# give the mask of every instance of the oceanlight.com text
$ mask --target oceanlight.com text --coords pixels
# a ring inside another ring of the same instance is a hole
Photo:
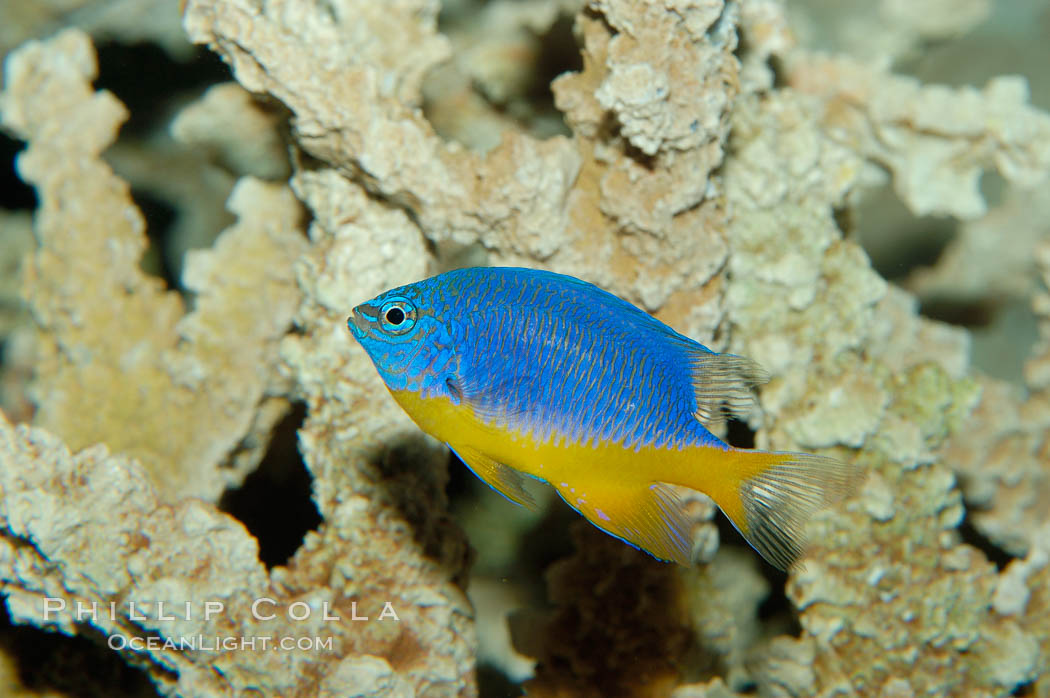
[[[185,636],[168,638],[157,636],[128,636],[120,634],[110,635],[106,643],[112,650],[130,649],[137,652],[168,650],[223,651],[332,651],[334,646],[333,637],[297,637],[249,636],[245,637],[231,636]]]

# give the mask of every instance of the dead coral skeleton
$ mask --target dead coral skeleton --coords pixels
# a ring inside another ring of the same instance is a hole
[[[31,42],[9,59],[2,105],[4,121],[31,143],[19,161],[22,175],[37,184],[43,203],[36,222],[37,243],[26,282],[40,329],[36,420],[62,435],[63,441],[43,429],[0,423],[0,506],[3,553],[0,574],[11,614],[19,622],[116,638],[161,690],[189,695],[224,695],[259,689],[274,695],[343,695],[350,684],[363,695],[472,692],[473,628],[465,595],[453,580],[467,559],[461,537],[445,520],[440,467],[428,477],[377,472],[368,441],[356,438],[363,422],[345,423],[346,405],[372,416],[377,441],[392,436],[404,419],[376,391],[361,384],[359,364],[338,386],[344,414],[341,437],[338,418],[307,424],[301,435],[304,460],[316,477],[315,501],[327,525],[309,536],[288,566],[265,570],[252,535],[213,504],[225,486],[251,469],[262,455],[270,429],[292,398],[290,374],[280,366],[301,360],[302,395],[318,419],[335,396],[311,389],[308,367],[324,368],[326,385],[341,369],[325,363],[345,352],[321,350],[337,336],[310,292],[338,283],[336,306],[364,291],[343,267],[301,291],[295,280],[295,261],[308,253],[299,206],[288,187],[246,178],[239,183],[229,204],[240,220],[220,237],[213,249],[190,256],[183,282],[198,298],[193,312],[184,314],[180,299],[136,267],[145,244],[142,220],[122,183],[97,156],[113,137],[125,111],[111,94],[91,91],[95,56],[87,36],[71,29],[44,43]],[[216,643],[173,650],[186,638],[320,638],[319,651],[235,651]],[[294,604],[344,609],[338,621],[297,622],[286,611]],[[388,603],[398,620],[361,625],[352,620],[354,604],[376,617]],[[284,342],[294,312],[306,329],[298,354]],[[190,602],[197,611],[169,622],[156,610],[162,601],[170,610]],[[273,622],[252,612],[257,599],[270,599],[280,618]],[[120,608],[116,613],[77,618],[77,605]],[[64,601],[64,614],[46,618],[45,599]],[[200,607],[208,601],[223,607],[209,619]],[[73,455],[64,443],[81,446],[103,440]],[[398,508],[407,501],[415,507],[409,518]],[[138,620],[131,602],[150,614]],[[416,528],[432,537],[417,543]],[[424,463],[433,447],[416,455]],[[362,205],[362,221],[374,205]]]
[[[676,696],[727,695],[751,682],[770,695],[956,693],[1003,696],[1029,681],[1045,689],[1050,636],[1046,620],[1046,550],[1033,531],[1046,531],[1046,342],[1029,364],[1026,401],[971,372],[966,333],[920,318],[914,297],[882,280],[839,221],[884,167],[910,210],[977,219],[987,208],[975,182],[992,167],[1016,185],[1039,184],[1050,169],[1050,117],[1030,106],[1018,79],[996,79],[983,89],[927,86],[849,57],[816,55],[795,44],[783,6],[773,0],[594,0],[575,16],[584,67],[553,82],[554,98],[574,136],[536,139],[505,120],[494,120],[500,139],[482,154],[441,138],[422,113],[424,78],[450,58],[452,44],[437,31],[438,3],[428,0],[308,3],[186,0],[184,22],[190,37],[219,51],[244,89],[273,96],[290,109],[296,146],[313,159],[292,174],[292,190],[313,217],[305,237],[289,189],[243,179],[229,205],[240,218],[213,249],[192,258],[184,278],[200,299],[193,312],[135,267],[144,247],[141,221],[122,184],[99,159],[124,115],[114,97],[91,91],[92,47],[78,32],[28,46],[9,60],[2,105],[4,122],[32,144],[19,167],[43,194],[36,227],[41,246],[28,273],[41,330],[38,424],[50,431],[0,424],[4,588],[16,620],[39,625],[42,596],[87,601],[225,598],[231,607],[264,593],[284,604],[390,600],[402,618],[397,626],[336,627],[337,646],[325,656],[143,652],[134,657],[167,690],[235,692],[261,681],[269,691],[338,694],[351,684],[363,695],[473,693],[473,626],[461,584],[470,555],[444,509],[441,451],[415,434],[341,330],[346,310],[363,297],[436,270],[436,251],[475,247],[489,263],[546,266],[600,283],[705,342],[756,358],[774,375],[752,420],[761,447],[825,449],[860,462],[872,473],[860,497],[813,522],[814,553],[788,580],[787,595],[800,612],[801,635],[766,638],[755,614],[762,587],[753,570],[735,568],[753,592],[715,609],[694,604],[700,589],[723,594],[729,564],[704,507],[698,529],[709,565],[692,585],[649,570],[614,540],[584,547],[553,570],[549,585],[559,607],[520,648],[540,657],[532,687],[553,696],[607,681],[651,628],[636,614],[605,615],[602,604],[642,578],[656,580],[644,599],[686,617],[631,669]],[[263,569],[247,532],[209,502],[255,464],[270,428],[290,398],[308,404],[300,443],[324,522],[285,568]],[[1000,544],[1025,557],[1000,572],[977,550],[959,541],[964,505],[957,477],[971,500],[991,507],[972,521]],[[911,22],[908,42],[962,30],[988,9],[974,1],[933,27],[899,3],[882,3]],[[193,622],[181,630],[251,634],[259,628],[242,610],[212,624]],[[520,74],[473,72],[484,94],[508,99]],[[113,389],[134,411],[78,410],[77,399]],[[423,467],[406,468],[376,455],[400,439]],[[142,631],[124,615],[94,627],[104,633]],[[93,302],[103,294],[120,299],[121,325]],[[589,656],[578,643],[599,635],[609,652]],[[268,261],[252,271],[233,264],[247,256]],[[787,85],[775,83],[770,58],[778,58]],[[66,632],[80,632],[65,615],[55,625]],[[506,30],[527,45],[519,24]],[[520,13],[489,21],[523,22]],[[159,419],[170,407],[175,427]]]
[[[91,91],[90,82],[96,71],[91,43],[83,34],[70,31],[60,35],[50,44],[30,43],[7,60],[2,122],[31,143],[18,162],[20,176],[36,185],[41,202],[34,227],[39,246],[25,266],[25,295],[41,330],[34,396],[37,423],[61,435],[71,447],[80,448],[99,442],[139,459],[150,471],[161,492],[175,499],[189,494],[213,500],[258,464],[272,427],[287,408],[286,390],[275,378],[276,346],[290,325],[300,295],[286,261],[306,249],[299,226],[300,208],[288,188],[245,178],[236,189],[228,205],[242,219],[222,235],[212,250],[192,252],[187,261],[183,283],[195,296],[195,310],[186,314],[180,297],[137,267],[147,244],[142,216],[132,203],[127,187],[98,156],[114,139],[127,111],[110,93]]]

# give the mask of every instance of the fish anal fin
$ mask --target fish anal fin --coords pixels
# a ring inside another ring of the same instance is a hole
[[[510,501],[532,510],[536,509],[537,505],[533,497],[524,484],[524,474],[491,458],[480,451],[468,446],[461,446],[453,447],[450,443],[449,447],[477,476]]]
[[[692,565],[692,542],[690,534],[691,525],[684,513],[684,509],[673,487],[660,482],[610,485],[604,481],[571,486],[564,484],[555,486],[559,495],[598,528],[659,559],[686,565]]]
[[[700,351],[695,351],[691,358],[691,377],[697,407],[694,413],[698,420],[707,424],[720,422],[726,415],[736,418],[745,418],[754,406],[754,388],[768,381],[768,374],[755,362],[748,358],[731,354],[722,354]]]

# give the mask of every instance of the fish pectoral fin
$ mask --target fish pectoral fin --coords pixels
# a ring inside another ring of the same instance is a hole
[[[694,413],[698,420],[706,424],[719,422],[726,416],[745,419],[755,404],[753,388],[768,381],[768,374],[754,361],[742,356],[695,351],[690,358],[692,384],[697,407]]]
[[[537,505],[533,497],[524,484],[524,475],[512,468],[498,462],[481,452],[473,448],[465,446],[453,447],[449,443],[449,447],[470,470],[487,484],[509,500],[530,510],[536,509]]]
[[[692,539],[690,533],[691,526],[684,513],[684,508],[672,486],[660,482],[644,484],[611,486],[603,482],[590,485],[570,487],[566,485],[555,486],[559,495],[598,528],[662,560],[673,561],[683,565],[692,565]]]
[[[497,373],[493,371],[477,371],[477,377],[450,376],[445,383],[456,400],[460,400],[469,407],[480,421],[488,425],[517,423],[528,419],[535,406],[527,396],[533,393],[525,388],[533,384],[531,375],[520,373]]]

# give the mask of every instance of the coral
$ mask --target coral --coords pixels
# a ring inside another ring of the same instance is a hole
[[[524,684],[529,696],[643,696],[669,692],[686,669],[681,659],[692,650],[692,637],[682,580],[676,568],[661,563],[602,534],[583,522],[575,522],[571,530],[580,553],[553,566],[547,572],[551,600],[557,607],[547,618],[530,620],[524,627],[514,629],[516,645],[528,654],[539,658],[538,676]]]
[[[106,150],[106,161],[130,186],[138,203],[146,202],[145,214],[156,226],[157,246],[142,263],[146,271],[170,271],[172,279],[180,279],[186,250],[211,246],[218,231],[234,222],[224,207],[238,175],[249,174],[268,179],[285,179],[288,167],[284,152],[267,169],[279,173],[273,178],[265,167],[227,172],[222,166],[241,166],[245,161],[230,158],[220,161],[220,167],[202,167],[212,153],[202,148],[190,148],[171,138],[163,122],[193,96],[194,82],[217,72],[215,60],[189,42],[181,25],[180,3],[167,0],[43,0],[25,3],[5,3],[0,24],[0,56],[4,56],[24,41],[43,38],[70,26],[80,28],[106,49],[101,81],[136,106],[131,136],[126,133]],[[242,118],[245,128],[256,122],[258,108],[248,108],[235,115],[233,102],[227,102],[227,119]],[[273,139],[255,129],[257,154],[262,155]]]
[[[1050,238],[1050,194],[1045,187],[1022,189],[1011,187],[1005,193],[1003,201],[986,215],[961,225],[957,234],[934,265],[917,270],[907,281],[908,288],[924,299],[948,298],[975,301],[987,299],[1000,303],[1004,297],[1027,299],[1038,289],[1037,261],[1031,252],[1040,242]],[[1014,245],[1003,245],[1002,237],[1007,231]],[[986,262],[993,255],[997,264],[991,265]]]
[[[965,220],[976,218],[987,212],[979,187],[980,174],[992,165],[1006,180],[1031,187],[1043,179],[1050,164],[1050,116],[1028,105],[1028,83],[1018,75],[994,78],[980,91],[970,87],[953,89],[938,85],[923,86],[915,79],[892,75],[852,59],[799,54],[789,62],[788,81],[802,91],[820,95],[826,103],[824,116],[828,132],[855,151],[891,170],[897,195],[917,214],[951,215]]]
[[[365,695],[387,695],[464,682],[465,646],[450,634],[463,600],[443,599],[434,588],[419,586],[427,572],[417,566],[400,566],[387,555],[379,575],[362,575],[382,528],[370,516],[368,502],[361,495],[345,497],[324,536],[312,536],[291,568],[269,575],[258,559],[256,542],[237,521],[192,497],[170,506],[161,502],[144,469],[125,457],[111,455],[100,445],[73,455],[54,437],[41,429],[13,426],[0,420],[0,486],[4,491],[0,563],[8,609],[14,619],[71,633],[90,628],[111,637],[204,638],[214,647],[224,638],[329,638],[328,650],[294,652],[215,650],[174,651],[162,647],[134,655],[161,689],[188,695],[223,695],[256,687],[274,695],[342,695],[349,684]],[[380,613],[388,601],[401,620],[354,622],[350,617]],[[273,599],[263,610],[277,615],[272,621],[255,617],[251,604],[258,598]],[[291,604],[300,602],[315,610],[300,623],[288,615]],[[322,603],[342,618],[338,623],[321,621]],[[97,610],[94,618],[76,615],[78,604]],[[224,605],[208,619],[205,603]],[[45,614],[46,598],[55,612]],[[66,602],[58,611],[55,598]]]
[[[981,400],[965,427],[950,439],[944,449],[944,458],[956,464],[967,499],[975,508],[973,523],[989,538],[1015,555],[1023,555],[1038,543],[1043,524],[1050,519],[1050,365],[1050,269],[1050,241],[1043,239],[1034,245],[1034,260],[1042,288],[1033,295],[1033,307],[1040,319],[1040,339],[1025,368],[1026,391],[992,378],[981,377],[982,392]]]
[[[111,95],[89,90],[94,58],[88,38],[69,30],[47,43],[30,43],[9,59],[2,105],[4,122],[31,142],[19,162],[21,174],[37,184],[42,203],[36,226],[39,247],[30,262],[27,285],[40,332],[35,390],[38,422],[62,434],[64,443],[108,442],[73,454],[48,431],[2,424],[3,588],[13,619],[70,633],[101,632],[110,636],[328,638],[327,652],[151,651],[131,653],[161,689],[188,694],[222,694],[260,685],[272,694],[342,694],[348,682],[374,694],[470,691],[472,628],[464,594],[452,581],[467,559],[460,539],[442,521],[440,469],[425,479],[373,465],[375,447],[358,438],[363,422],[348,420],[347,404],[376,419],[373,444],[386,442],[397,411],[356,377],[370,375],[359,360],[346,381],[333,381],[329,361],[345,352],[314,352],[338,337],[321,303],[344,304],[346,296],[325,296],[354,269],[345,266],[313,279],[301,302],[292,262],[307,253],[299,205],[286,187],[244,178],[230,201],[240,221],[220,236],[213,249],[192,254],[183,281],[195,294],[195,310],[184,314],[181,300],[135,266],[145,244],[140,217],[121,183],[96,156],[112,138],[124,110]],[[256,542],[240,524],[208,503],[261,459],[270,430],[292,397],[288,375],[278,370],[282,353],[296,353],[283,344],[293,313],[302,305],[301,324],[311,332],[300,341],[303,393],[318,420],[301,432],[304,458],[315,474],[315,500],[328,525],[309,536],[289,566],[268,572],[259,561]],[[280,612],[301,601],[316,607],[325,602],[342,613],[339,623],[258,620],[251,612],[252,599],[270,597]],[[133,601],[144,609],[223,602],[226,613],[210,618],[136,620],[127,604]],[[113,616],[75,623],[72,612],[77,602],[122,605]],[[375,617],[388,601],[400,620],[361,626],[350,618],[353,601]],[[337,404],[346,432],[333,440],[340,419],[327,419],[325,384],[350,400]],[[49,622],[41,615],[44,596],[65,600],[67,613]],[[412,524],[429,537],[417,545]],[[326,373],[311,383],[309,367]]]
[[[1013,618],[1022,627],[1038,638],[1040,656],[1045,658],[1050,650],[1050,638],[1045,630],[1050,621],[1050,553],[1050,526],[1044,524],[1033,536],[1033,545],[1025,559],[1013,561],[1001,574],[992,597],[992,605],[996,613],[1005,618]],[[1034,695],[1046,695],[1050,690],[1050,677],[1044,672],[1035,680]],[[1009,663],[1017,660],[1004,654],[1003,660]]]
[[[217,160],[228,164],[227,169],[236,173],[269,180],[283,180],[289,176],[289,164],[285,155],[286,146],[277,131],[283,117],[280,110],[265,107],[236,83],[225,83],[210,87],[198,101],[181,110],[171,124],[171,135],[180,143],[213,151]]]
[[[244,179],[232,195],[229,208],[242,219],[222,235],[213,250],[197,252],[188,259],[184,283],[196,295],[194,311],[185,315],[180,298],[140,271],[137,265],[147,243],[142,218],[130,200],[126,187],[98,157],[125,116],[124,108],[108,93],[92,93],[88,82],[96,71],[90,43],[84,35],[68,32],[56,38],[61,52],[52,58],[43,44],[30,44],[8,59],[3,104],[4,124],[32,144],[19,158],[20,176],[37,185],[41,203],[35,231],[40,245],[26,269],[26,294],[42,331],[35,396],[38,423],[58,433],[75,449],[100,441],[121,452],[140,459],[166,495],[217,498],[225,487],[236,482],[257,463],[263,448],[244,448],[246,442],[264,446],[271,427],[287,407],[286,399],[267,396],[280,390],[271,377],[278,341],[289,327],[299,294],[285,260],[303,249],[298,205],[287,189]],[[79,200],[92,202],[90,210],[68,203]],[[77,128],[62,127],[75,114]]]
[[[908,2],[904,0],[879,0],[875,2],[848,0],[799,0],[786,6],[801,45],[818,49],[849,54],[862,60],[886,63],[910,56],[921,43],[954,38],[964,34],[986,19],[991,10],[989,0],[926,0],[922,2]]]
[[[22,215],[15,213],[0,212],[0,229],[4,230],[7,236],[5,243],[0,249],[0,314],[0,337],[4,337],[16,327],[20,325],[24,310],[20,301],[19,286],[21,279],[20,269],[22,259],[31,248],[32,242],[31,221],[28,215]]]
[[[287,148],[281,135],[286,113],[280,107],[254,98],[236,83],[224,83],[209,88],[195,101],[181,106],[165,131],[136,138],[122,138],[106,151],[106,160],[133,189],[171,207],[173,216],[167,229],[158,232],[158,249],[152,251],[168,268],[175,279],[182,279],[187,252],[214,245],[217,232],[235,220],[226,204],[238,179],[247,176],[275,182],[286,181],[290,172]]]
[[[476,575],[470,581],[469,598],[476,611],[478,642],[478,665],[492,665],[513,681],[520,682],[533,677],[536,660],[518,653],[513,646],[507,615],[528,604],[517,585],[509,584],[507,579],[495,580]]]
[[[550,78],[543,74],[562,57],[570,57],[576,54],[574,42],[561,35],[564,25],[583,5],[579,0],[493,0],[479,8],[468,2],[460,7],[448,2],[442,4],[444,19],[442,30],[452,47],[451,60],[432,69],[422,87],[424,111],[428,121],[442,137],[459,142],[478,152],[487,152],[498,145],[504,133],[525,127],[532,135],[549,136],[565,132],[561,116],[549,105],[535,102],[534,95],[548,86],[542,82]]]
[[[571,531],[579,553],[552,565],[546,573],[553,611],[537,616],[519,615],[512,627],[516,645],[539,660],[536,677],[524,683],[528,695],[619,696],[666,695],[677,686],[675,695],[692,695],[683,688],[700,679],[721,682],[715,675],[724,673],[732,685],[746,685],[752,680],[746,666],[750,648],[762,635],[756,617],[758,604],[768,591],[767,583],[757,572],[757,561],[739,550],[721,550],[711,564],[688,570],[662,564],[643,553],[619,544],[582,522],[575,522]]]
[[[49,34],[70,26],[78,27],[98,39],[117,39],[132,43],[139,41],[154,41],[176,56],[185,56],[193,49],[179,29],[177,5],[165,0],[41,0],[37,2],[5,4],[4,20],[0,25],[0,55],[5,55],[23,41]]]
[[[811,551],[784,584],[720,538],[710,500],[691,498],[698,567],[687,571],[660,564],[581,523],[572,528],[575,551],[548,568],[550,610],[521,610],[514,624],[514,648],[536,661],[529,694],[731,696],[754,685],[762,695],[1006,695],[1027,684],[1047,692],[1050,378],[1050,249],[1039,220],[1050,164],[1050,116],[1029,103],[1023,79],[997,76],[983,87],[931,85],[893,70],[923,41],[963,33],[994,9],[987,1],[843,3],[829,16],[814,2],[787,8],[776,0],[597,0],[453,5],[447,36],[438,31],[438,2],[185,0],[185,32],[225,58],[240,86],[219,85],[179,114],[171,128],[185,146],[219,167],[202,211],[236,180],[228,206],[237,219],[206,249],[190,254],[180,278],[194,305],[138,267],[148,243],[126,185],[101,159],[126,113],[111,94],[92,91],[94,53],[86,36],[75,31],[23,47],[8,59],[1,108],[4,125],[29,144],[18,171],[38,189],[37,247],[24,265],[24,287],[37,327],[34,427],[0,424],[0,573],[14,620],[74,634],[332,635],[336,645],[324,653],[126,651],[162,691],[341,695],[474,694],[475,628],[465,593],[471,554],[447,511],[444,449],[417,433],[343,329],[348,309],[365,297],[466,260],[550,268],[600,283],[710,346],[755,357],[772,375],[748,421],[760,448],[813,450],[856,462],[870,473],[860,495],[811,522]],[[306,406],[298,443],[323,523],[284,566],[265,569],[250,534],[214,503],[260,461],[274,425],[294,400]],[[852,231],[851,214],[887,174],[909,214],[946,216],[965,224],[947,255],[901,289],[877,274]],[[1042,333],[1018,387],[971,366],[969,332],[924,318],[914,292],[974,298],[998,294],[1033,300]],[[40,617],[44,595],[75,602],[226,600],[224,616],[169,625],[123,612],[88,623]],[[399,622],[260,624],[244,601],[260,594],[278,603],[397,608]],[[543,47],[570,12],[582,64],[552,81],[553,100],[565,123],[529,100]],[[481,594],[483,655],[525,677],[530,664],[505,646],[498,606],[520,595]],[[959,533],[962,517],[1014,559],[1001,570]],[[763,619],[757,608],[767,593],[783,591],[798,619],[792,634],[788,609]],[[113,148],[115,166],[143,180],[150,156],[124,154]],[[1001,203],[978,186],[993,171],[1006,183]],[[493,581],[508,555],[488,557],[480,573]],[[205,177],[173,196],[192,201]]]

